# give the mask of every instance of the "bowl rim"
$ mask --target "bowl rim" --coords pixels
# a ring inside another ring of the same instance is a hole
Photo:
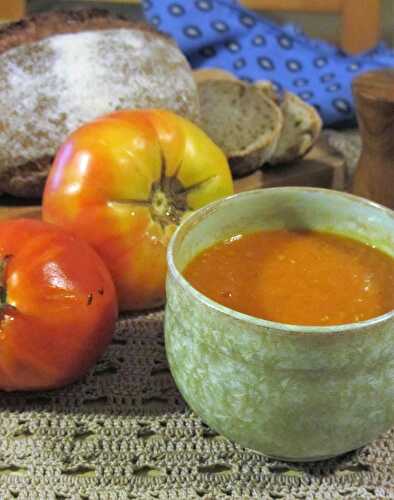
[[[265,192],[273,192],[271,191],[322,193],[329,196],[346,198],[352,201],[385,213],[394,220],[394,211],[380,204],[362,197],[345,192],[324,188],[289,186],[277,187],[257,189],[233,194],[210,203],[191,213],[177,228],[170,240],[167,251],[168,274],[173,276],[182,288],[208,307],[220,313],[239,321],[251,324],[256,327],[272,330],[282,334],[293,333],[306,334],[310,335],[315,334],[321,335],[323,333],[337,335],[364,329],[381,324],[394,317],[394,309],[383,314],[363,321],[328,326],[310,325],[302,325],[276,322],[260,318],[237,311],[221,304],[211,299],[193,287],[178,269],[174,260],[174,248],[180,233],[188,226],[193,227],[213,213],[221,206],[231,203],[241,198],[260,196]]]

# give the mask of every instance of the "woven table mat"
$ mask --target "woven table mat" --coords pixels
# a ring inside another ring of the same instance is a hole
[[[209,429],[186,406],[176,388],[166,364],[163,333],[163,311],[141,314],[119,319],[114,338],[103,358],[85,379],[61,390],[35,393],[2,393],[0,408],[0,499],[7,499],[202,499],[250,498],[267,499],[329,499],[394,498],[394,429],[368,446],[335,459],[317,463],[293,464],[272,460],[238,446]]]

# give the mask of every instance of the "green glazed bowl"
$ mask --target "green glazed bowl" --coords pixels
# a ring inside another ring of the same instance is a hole
[[[237,443],[269,456],[290,461],[307,461],[324,459],[355,449],[371,441],[394,424],[394,311],[368,321],[329,327],[296,326],[266,321],[234,311],[211,300],[193,288],[180,273],[195,255],[216,242],[240,233],[266,229],[311,229],[343,234],[373,245],[394,257],[394,213],[388,209],[352,195],[323,189],[284,187],[245,192],[213,203],[192,214],[177,230],[169,244],[165,336],[166,351],[171,371],[181,393],[192,409],[211,427]]]

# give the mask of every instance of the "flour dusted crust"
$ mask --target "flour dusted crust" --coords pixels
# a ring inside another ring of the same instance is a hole
[[[48,168],[56,151],[70,133],[82,124],[101,115],[117,109],[152,107],[170,109],[194,121],[198,120],[199,112],[197,91],[190,68],[183,55],[171,40],[148,29],[122,26],[104,30],[103,19],[99,17],[99,29],[53,35],[39,40],[42,30],[33,29],[29,26],[22,45],[17,45],[16,40],[21,43],[20,32],[16,27],[8,30],[8,46],[4,42],[4,36],[0,33],[0,67],[0,190],[19,196],[40,196]],[[93,20],[90,16],[85,23],[80,20],[70,20],[72,30],[79,23],[90,28]],[[115,20],[121,24],[129,21]],[[37,165],[37,177],[33,176]]]

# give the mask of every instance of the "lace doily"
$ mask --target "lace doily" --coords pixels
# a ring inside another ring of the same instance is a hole
[[[368,446],[338,458],[320,463],[293,464],[272,460],[238,446],[212,431],[188,410],[174,384],[166,363],[163,335],[163,311],[120,318],[114,338],[104,357],[84,380],[58,391],[34,393],[2,393],[0,400],[0,499],[5,499],[189,499],[335,499],[394,498],[394,429]]]

